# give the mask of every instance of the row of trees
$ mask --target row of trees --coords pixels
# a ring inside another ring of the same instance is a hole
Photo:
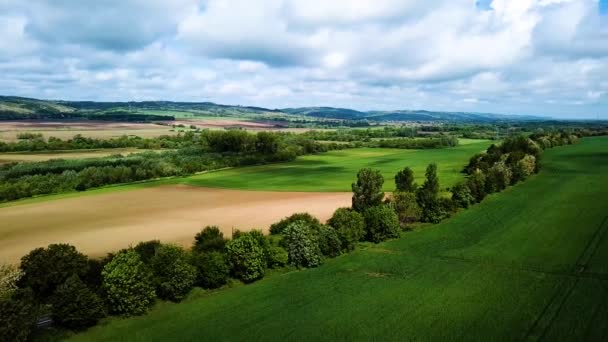
[[[147,152],[124,157],[119,155],[94,159],[66,160],[61,159],[32,163],[19,163],[0,166],[0,201],[7,201],[44,194],[57,193],[76,190],[80,191],[105,185],[147,180],[162,177],[189,175],[198,172],[221,168],[293,160],[299,155],[322,152],[351,147],[344,144],[323,144],[292,134],[261,132],[253,135],[244,131],[215,131],[195,136],[190,134],[180,137],[180,142],[189,146],[177,150],[161,152]]]

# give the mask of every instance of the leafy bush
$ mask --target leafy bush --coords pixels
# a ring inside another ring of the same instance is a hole
[[[420,220],[422,213],[420,206],[418,205],[415,193],[409,192],[396,191],[393,194],[391,202],[394,209],[398,217],[400,223],[405,224],[416,222]]]
[[[278,267],[282,267],[288,264],[289,260],[289,256],[286,250],[283,248],[279,246],[271,246],[269,250],[269,267],[274,268]]]
[[[399,236],[400,227],[397,215],[389,206],[383,205],[368,208],[363,214],[365,221],[367,231],[366,238],[369,241],[377,243],[390,238],[395,238]]]
[[[203,230],[196,234],[193,249],[196,252],[200,252],[223,251],[225,247],[226,241],[219,227],[215,226],[206,226]]]
[[[0,340],[5,341],[18,342],[27,341],[29,336],[35,327],[38,311],[34,303],[31,290],[27,291],[19,290],[12,296],[4,298],[0,298]]]
[[[188,262],[188,256],[184,250],[180,247],[172,245],[162,245],[156,249],[156,253],[149,263],[154,274],[154,281],[156,285],[156,293],[160,298],[175,301],[183,299],[192,288],[196,279],[196,268]]]
[[[524,180],[534,173],[536,169],[536,158],[531,155],[526,155],[516,163],[514,170],[514,177],[516,177],[520,180]]]
[[[373,170],[369,168],[362,168],[357,175],[357,182],[351,185],[353,193],[352,202],[352,208],[357,211],[361,212],[370,207],[380,205],[384,198],[384,194],[382,191],[382,187],[384,180],[379,170]]]
[[[285,218],[278,222],[271,225],[269,230],[271,234],[282,234],[286,227],[292,223],[299,221],[301,221],[308,225],[317,226],[321,224],[319,220],[308,213],[297,213]]]
[[[324,256],[331,257],[335,257],[341,254],[341,250],[342,244],[335,229],[326,225],[322,225],[317,227],[313,227],[313,232],[317,235],[317,239],[321,252]]]
[[[229,279],[230,269],[229,265],[224,254],[216,251],[210,251],[212,252],[194,253],[192,258],[192,262],[197,271],[197,275],[196,284],[204,288],[210,289],[217,288],[227,283],[228,279]]]
[[[134,251],[138,253],[142,261],[147,264],[149,263],[156,253],[157,248],[158,248],[163,244],[158,240],[149,240],[151,241],[140,242],[134,247]]]
[[[485,189],[486,189],[485,182],[486,184],[486,177],[480,170],[471,174],[467,180],[466,184],[469,189],[471,194],[476,202],[481,202],[485,198],[487,194]]]
[[[114,313],[125,315],[137,315],[145,313],[149,307],[153,304],[155,298],[155,294],[152,271],[142,262],[138,254],[134,250],[129,250],[118,254],[105,266],[102,272],[103,281],[102,285],[107,301],[110,306],[110,310]]]
[[[23,273],[22,271],[9,264],[2,264],[0,267],[0,298],[6,298],[11,297],[18,287],[17,284]]]
[[[52,306],[52,319],[60,325],[68,328],[77,329],[89,327],[95,325],[99,320],[105,316],[104,305],[101,299],[84,284],[76,274],[68,278],[64,284],[60,285],[50,299]]]
[[[470,204],[474,203],[475,199],[466,183],[459,183],[452,188],[452,200],[455,205],[461,208],[468,208]]]
[[[289,262],[298,267],[316,267],[322,263],[322,252],[319,245],[317,233],[316,235],[312,227],[301,221],[297,221],[288,225],[284,232],[284,238],[283,242],[289,256]]]
[[[85,275],[87,271],[87,257],[77,251],[75,247],[67,244],[52,244],[45,248],[37,248],[33,250],[21,259],[21,268],[23,275],[18,283],[21,288],[30,287],[34,292],[38,299],[46,299],[53,293],[58,286],[64,283],[67,278],[74,274],[81,276]]]
[[[328,224],[335,229],[338,236],[341,242],[341,250],[346,251],[353,251],[356,243],[362,239],[365,233],[365,223],[363,217],[360,213],[348,208],[339,208],[334,213],[332,217],[328,220]]]
[[[228,259],[232,272],[235,277],[244,281],[245,282],[252,282],[263,277],[264,275],[267,264],[264,248],[260,244],[257,238],[250,234],[242,234],[227,242],[226,249]]]

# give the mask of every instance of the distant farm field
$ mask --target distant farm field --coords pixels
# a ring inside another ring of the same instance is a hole
[[[254,284],[192,297],[181,304],[160,303],[148,315],[126,319],[114,319],[73,337],[75,341],[259,340],[274,341],[295,340],[489,340],[604,341],[608,339],[608,270],[606,266],[608,245],[608,137],[583,139],[578,145],[554,148],[543,153],[543,168],[540,174],[486,200],[438,225],[406,233],[399,239],[376,245],[366,245],[351,254],[330,260],[320,268],[271,276]]]
[[[371,148],[350,149],[300,157],[295,162],[241,168],[204,174],[190,177],[182,181],[186,184],[209,187],[255,190],[296,191],[349,191],[359,169],[368,167],[380,170],[385,178],[384,190],[391,192],[394,188],[394,175],[400,170],[408,166],[413,169],[418,183],[423,183],[425,169],[429,163],[435,162],[438,166],[438,173],[442,188],[452,186],[464,177],[461,171],[473,154],[483,151],[490,145],[489,141],[478,141],[453,148],[421,150],[389,149]]]
[[[12,162],[35,162],[44,161],[52,159],[80,159],[105,157],[118,154],[125,155],[136,153],[142,153],[150,150],[131,148],[117,148],[115,149],[103,149],[81,150],[51,151],[25,152],[20,152],[0,153],[0,164]]]

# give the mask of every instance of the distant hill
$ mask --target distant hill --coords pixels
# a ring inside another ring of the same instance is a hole
[[[488,113],[448,112],[441,112],[421,110],[369,111],[359,111],[351,109],[330,107],[308,107],[277,109],[270,109],[261,107],[217,104],[210,102],[183,102],[161,101],[123,102],[66,101],[43,100],[10,96],[0,96],[0,120],[45,119],[75,119],[80,118],[100,120],[146,121],[153,120],[171,120],[175,114],[186,113],[190,116],[236,116],[253,118],[284,117],[292,116],[325,119],[348,120],[363,120],[379,122],[392,121],[443,122],[474,122],[521,121],[548,120],[545,118],[532,116],[504,115]]]

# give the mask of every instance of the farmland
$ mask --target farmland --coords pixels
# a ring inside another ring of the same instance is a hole
[[[296,338],[312,340],[412,339],[459,340],[484,340],[492,337],[503,340],[605,340],[608,336],[608,275],[605,262],[608,245],[608,223],[605,200],[608,196],[608,138],[587,138],[577,145],[550,149],[543,154],[543,168],[540,174],[501,193],[492,195],[483,202],[437,225],[404,234],[401,238],[376,245],[364,245],[355,252],[329,261],[321,267],[305,271],[279,274],[250,285],[219,292],[194,294],[182,304],[159,303],[147,316],[126,319],[113,319],[73,338],[77,341],[155,340],[288,340]]]
[[[0,153],[0,164],[12,162],[35,162],[44,161],[52,159],[74,159],[97,158],[120,154],[123,155],[127,155],[135,153],[141,153],[147,151],[142,149],[128,148],[116,148],[114,149],[102,149],[80,150],[50,151],[24,152],[18,153],[19,152]]]
[[[350,186],[360,168],[372,167],[381,169],[386,179],[384,189],[390,192],[394,186],[393,175],[405,166],[412,166],[421,182],[427,163],[438,162],[442,186],[449,186],[464,177],[461,171],[469,156],[484,149],[490,144],[487,140],[454,148],[435,150],[359,149],[336,151],[301,157],[292,162],[223,170],[193,176],[102,188],[95,190],[47,196],[0,204],[0,219],[7,224],[0,229],[0,258],[13,262],[33,248],[59,241],[72,243],[88,254],[96,256],[125,247],[138,241],[156,238],[189,246],[195,233],[205,224],[219,225],[229,237],[233,227],[244,230],[254,228],[265,229],[272,223],[295,212],[308,211],[326,220],[336,208],[350,205]]]

